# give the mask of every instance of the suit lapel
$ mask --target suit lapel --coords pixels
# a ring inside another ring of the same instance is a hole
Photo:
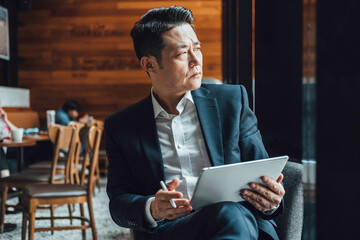
[[[158,183],[162,180],[164,180],[164,173],[163,160],[161,151],[157,132],[156,123],[154,117],[153,107],[152,104],[151,95],[145,99],[142,109],[142,111],[139,115],[139,122],[138,126],[139,134],[143,150],[149,162],[150,167],[151,171],[154,175],[154,180]]]
[[[192,92],[192,94],[197,110],[202,130],[203,135],[205,139],[206,145],[209,155],[211,163],[215,166],[224,164],[224,157],[222,139],[222,132],[221,128],[219,112],[217,102],[215,98],[209,97],[210,91],[204,88],[200,88]]]

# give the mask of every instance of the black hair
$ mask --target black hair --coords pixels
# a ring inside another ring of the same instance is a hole
[[[69,100],[70,101],[66,101],[62,108],[65,112],[68,112],[70,110],[75,110],[79,112],[80,111],[80,107],[77,101]]]
[[[182,7],[173,6],[168,8],[162,8],[152,9],[142,16],[140,20],[136,22],[130,34],[133,40],[135,52],[139,60],[144,56],[154,56],[157,60],[160,65],[161,63],[161,52],[165,45],[162,35],[165,32],[183,24],[190,24],[191,27],[194,28],[193,23],[193,15],[191,11]]]

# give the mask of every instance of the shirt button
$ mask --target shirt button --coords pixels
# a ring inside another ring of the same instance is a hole
[[[180,144],[179,143],[177,147],[179,148],[177,149],[182,149],[183,146]]]

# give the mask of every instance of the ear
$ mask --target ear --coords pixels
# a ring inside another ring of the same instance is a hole
[[[154,62],[154,59],[156,58],[149,56],[145,56],[141,58],[140,63],[142,67],[145,71],[149,73],[153,73],[156,72],[156,62]]]

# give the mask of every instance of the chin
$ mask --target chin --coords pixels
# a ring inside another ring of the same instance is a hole
[[[194,81],[192,85],[192,89],[190,90],[195,90],[199,88],[200,88],[201,84],[201,78],[198,80]]]
[[[199,88],[200,88],[202,81],[201,82],[202,78],[202,75],[198,75],[200,76],[191,77],[187,79],[187,83],[186,84],[189,91],[195,90]]]

